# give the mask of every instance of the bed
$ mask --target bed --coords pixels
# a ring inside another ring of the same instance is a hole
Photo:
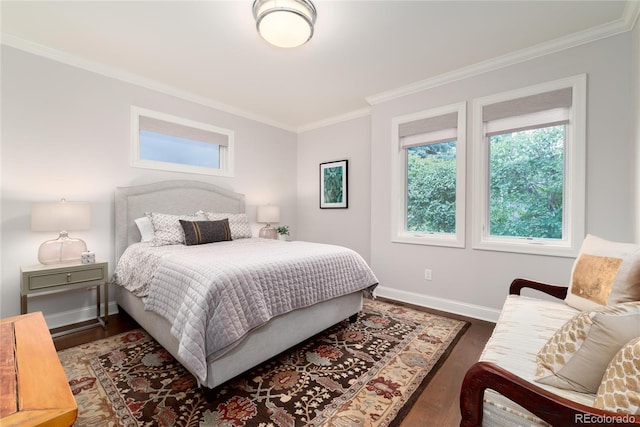
[[[127,265],[138,263],[153,271],[153,278],[143,292],[129,285],[138,277],[133,275],[128,287],[117,286],[116,299],[119,307],[125,311],[195,376],[201,386],[213,388],[302,341],[341,321],[354,316],[362,309],[362,300],[366,293],[372,294],[377,282],[374,274],[356,253],[349,249],[305,242],[293,242],[248,238],[194,246],[178,245],[159,246],[141,242],[141,233],[136,221],[147,213],[161,213],[165,215],[196,215],[197,221],[213,218],[197,216],[206,213],[244,214],[245,210],[245,196],[204,182],[181,180],[118,188],[115,193],[116,269],[112,282],[118,285],[126,284],[125,273]],[[229,308],[218,307],[221,294],[238,293],[245,287],[249,287],[249,297],[241,295],[235,306],[259,308],[237,316],[243,321],[228,318],[213,319],[215,312],[228,314]],[[218,284],[230,280],[227,268],[239,269],[244,267],[237,265],[240,258],[255,259],[269,266],[270,272],[264,274],[248,269],[232,281],[232,290],[218,291]],[[185,300],[175,308],[165,309],[162,305],[187,294],[192,298],[201,298],[201,294],[209,294],[216,302]],[[287,291],[279,288],[293,272],[306,278],[304,284]],[[341,289],[326,291],[310,282],[326,282],[334,270]],[[282,302],[306,286],[313,290],[313,295],[304,297],[294,305]],[[132,253],[148,251],[154,261],[132,261]],[[254,302],[255,286],[265,292],[267,302]],[[299,254],[308,254],[303,264],[292,259]],[[211,350],[214,341],[223,341],[222,345]],[[243,316],[250,317],[248,328]],[[206,256],[217,261],[203,261]],[[309,264],[319,259],[322,264]],[[195,269],[207,270],[206,275]],[[334,249],[345,254],[334,254]],[[346,280],[354,274],[355,280]],[[357,274],[350,271],[355,266]],[[342,256],[348,256],[346,264]]]

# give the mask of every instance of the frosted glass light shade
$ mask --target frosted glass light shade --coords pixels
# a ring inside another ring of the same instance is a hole
[[[278,234],[276,229],[271,227],[271,223],[275,223],[279,222],[280,218],[280,208],[277,206],[266,205],[268,206],[259,206],[257,209],[257,222],[262,223],[266,223],[267,225],[259,230],[259,237],[263,238],[274,239],[278,239]]]
[[[274,46],[285,48],[290,48],[299,46],[310,40],[313,34],[317,13],[315,7],[311,1],[307,0],[255,0],[253,6],[253,14],[256,21],[257,30],[261,37]]]
[[[59,231],[59,238],[46,241],[39,246],[38,259],[41,264],[50,264],[80,261],[82,252],[87,252],[86,243],[80,239],[75,239],[68,236],[67,230],[87,230],[90,226],[90,204],[85,202],[68,202],[64,198],[59,202],[38,202],[32,204],[31,215],[31,231]]]
[[[38,261],[42,264],[50,264],[76,262],[81,260],[82,253],[87,251],[86,243],[81,239],[70,238],[66,232],[62,231],[57,239],[45,241],[40,245],[38,253]]]

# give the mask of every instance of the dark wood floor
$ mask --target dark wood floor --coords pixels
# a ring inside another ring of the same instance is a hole
[[[448,427],[459,426],[461,418],[459,408],[459,395],[463,377],[470,366],[477,361],[494,328],[494,323],[415,306],[410,307],[449,317],[466,321],[470,323],[469,327],[460,339],[444,363],[438,370],[402,422],[400,427],[420,427],[431,426]]]
[[[443,427],[459,425],[460,419],[458,402],[460,387],[465,372],[478,358],[494,327],[493,323],[423,308],[406,304],[412,307],[434,313],[470,322],[470,326],[462,337],[445,362],[436,373],[403,421],[400,427],[423,427],[427,425]],[[120,314],[110,316],[107,330],[97,327],[55,338],[54,341],[57,351],[137,328],[137,323],[121,310]]]

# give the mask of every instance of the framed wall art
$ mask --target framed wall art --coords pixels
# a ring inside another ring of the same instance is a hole
[[[342,208],[348,208],[348,160],[342,160],[338,161],[320,163],[320,209]]]

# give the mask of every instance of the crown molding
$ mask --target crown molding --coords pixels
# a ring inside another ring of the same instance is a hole
[[[23,51],[59,62],[122,81],[211,108],[278,128],[295,133],[296,128],[238,108],[167,85],[124,70],[81,58],[77,56],[20,38],[10,34],[0,33],[0,44],[15,48]]]
[[[543,56],[626,32],[631,30],[630,21],[637,19],[640,2],[629,0],[625,9],[625,18],[601,25],[528,48],[494,58],[404,86],[367,97],[366,100],[370,105],[374,105],[386,102],[405,96],[492,71],[520,63]],[[636,6],[628,6],[633,2]]]
[[[632,30],[638,22],[638,18],[640,15],[640,1],[636,0],[627,0],[623,14],[622,19],[629,28],[629,30]]]
[[[484,61],[430,78],[366,97],[366,102],[371,106],[464,79],[554,53],[632,30],[639,20],[640,12],[640,1],[627,0],[622,17],[618,20],[515,52]],[[297,127],[289,125],[204,97],[166,85],[120,69],[84,59],[71,54],[0,32],[0,43],[30,53],[133,84],[162,93],[291,132],[300,133],[358,118],[371,114],[371,107],[366,107],[347,113]]]
[[[319,121],[298,127],[297,132],[300,133],[305,132],[339,123],[370,115],[372,110],[371,107],[366,107],[360,109],[349,112],[341,115],[335,116]]]

